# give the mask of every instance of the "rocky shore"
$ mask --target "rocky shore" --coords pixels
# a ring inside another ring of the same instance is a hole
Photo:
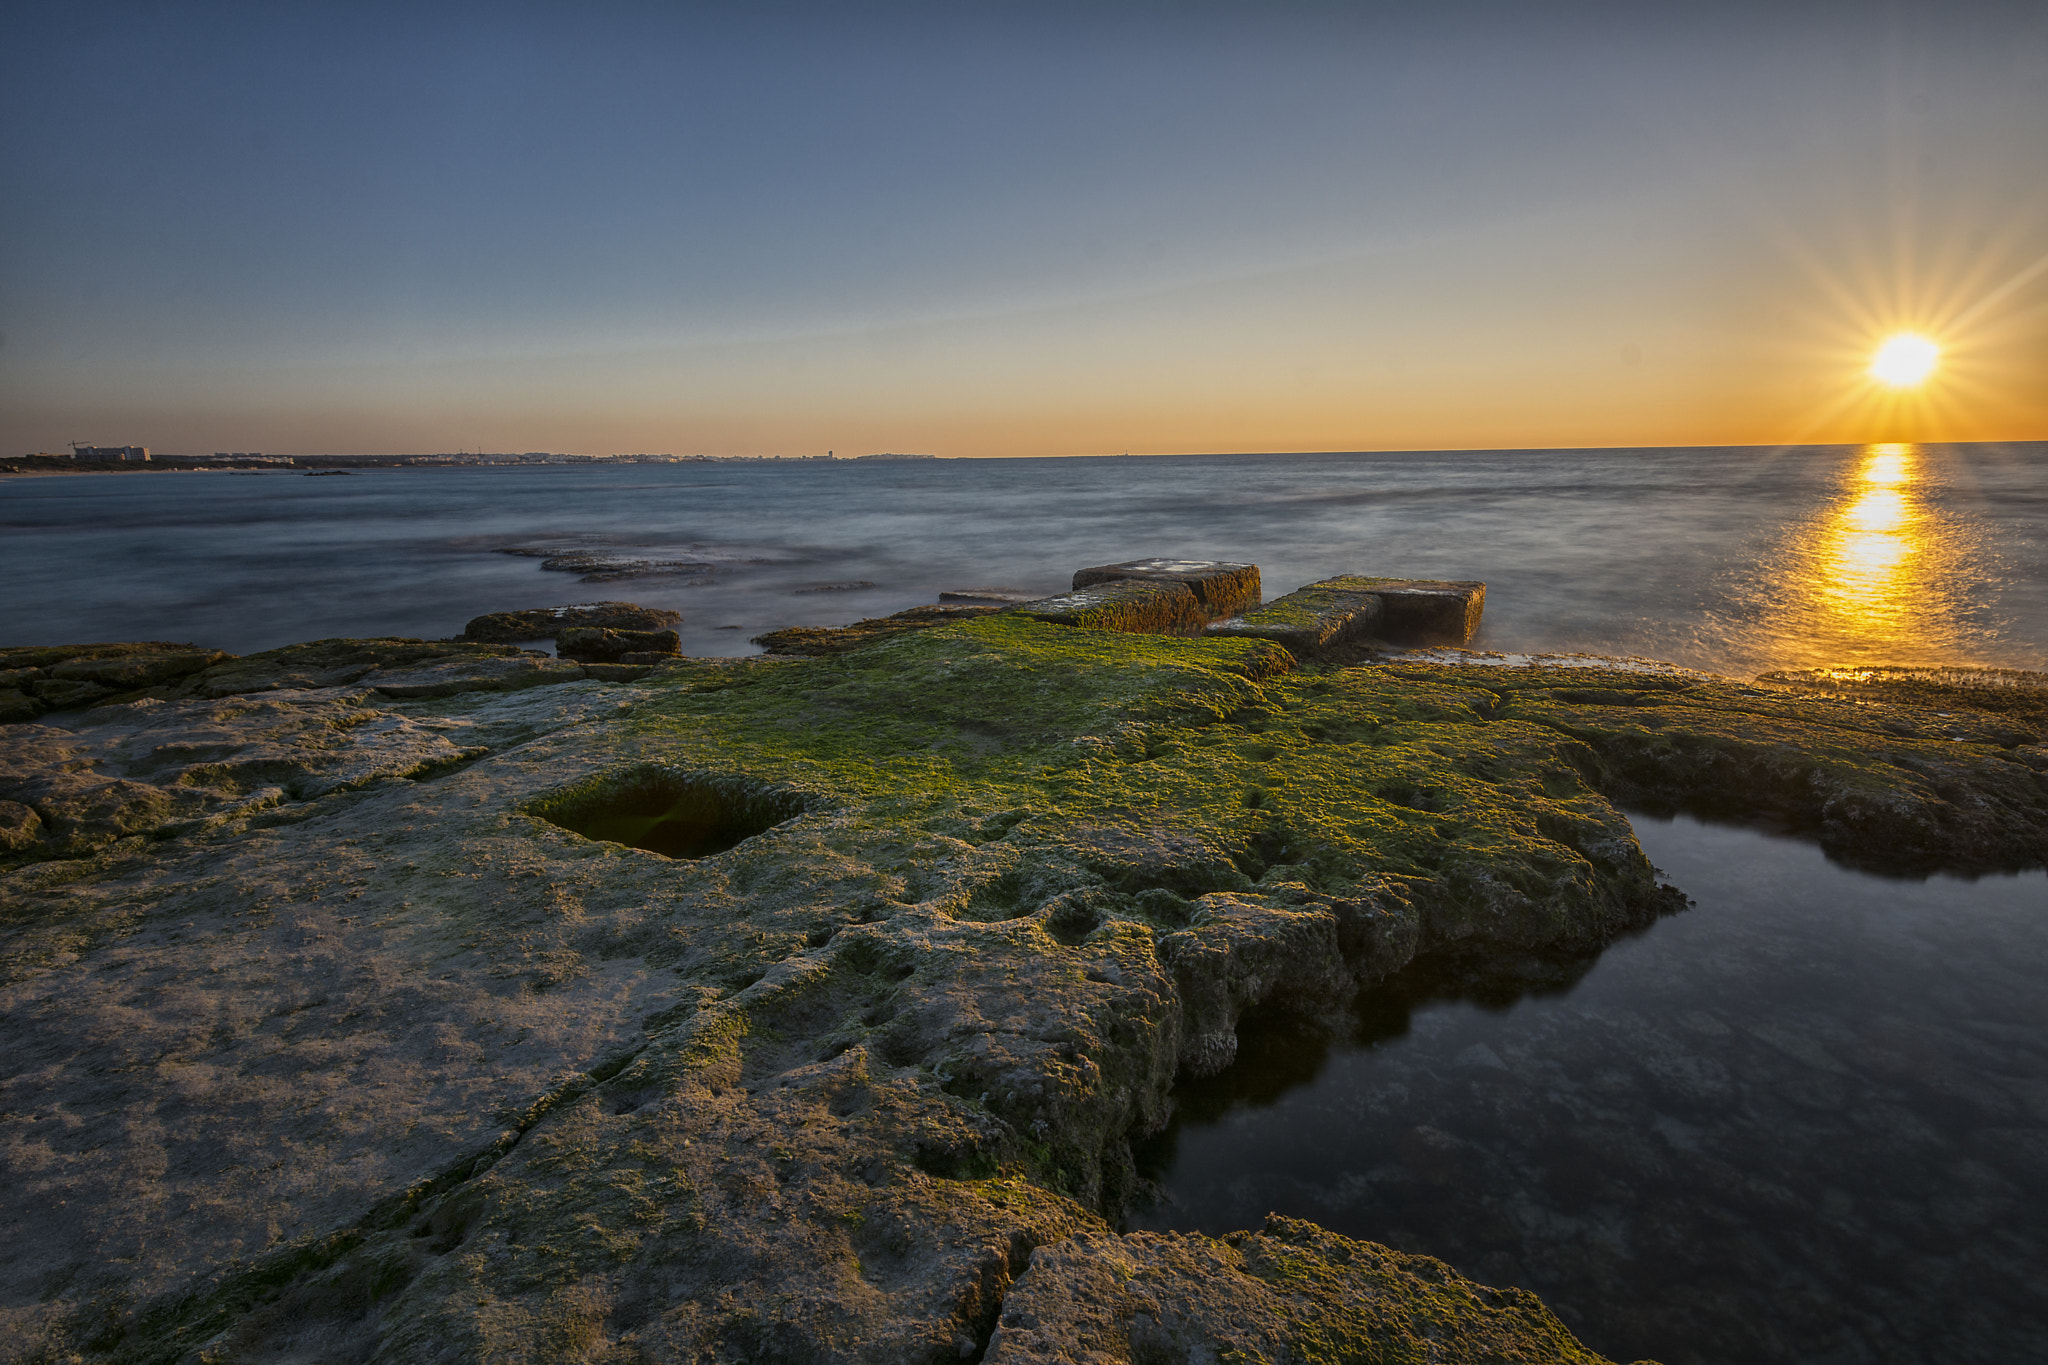
[[[1130,1143],[1164,1124],[1177,1080],[1227,1066],[1248,1011],[1283,1011],[1315,1026],[1418,957],[1477,954],[1540,971],[1684,906],[1658,882],[1615,802],[1775,821],[1859,865],[1902,871],[2036,867],[2048,858],[2048,769],[2037,680],[1792,678],[1755,684],[1695,675],[1381,654],[1389,620],[1476,620],[1479,585],[1334,578],[1260,608],[1256,576],[1077,581],[1075,600],[924,613],[791,640],[802,654],[585,663],[483,641],[324,641],[234,659],[184,645],[103,645],[0,652],[0,840],[6,1216],[0,1356],[17,1361],[1511,1361],[1596,1360],[1527,1292],[1481,1287],[1446,1266],[1281,1219],[1223,1238],[1113,1231],[1137,1180]]]

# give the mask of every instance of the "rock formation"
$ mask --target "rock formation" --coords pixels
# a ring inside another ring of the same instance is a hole
[[[1304,667],[1272,640],[1116,633],[990,610],[866,638],[821,658],[683,659],[616,677],[501,647],[334,641],[209,665],[127,701],[0,726],[6,1214],[0,1333],[15,1360],[723,1361],[1594,1360],[1528,1293],[1484,1289],[1443,1266],[1282,1220],[1224,1238],[1113,1232],[1135,1180],[1129,1143],[1166,1122],[1175,1077],[1226,1066],[1249,1009],[1325,1021],[1419,954],[1583,955],[1683,904],[1655,879],[1614,800],[1773,816],[1854,862],[1903,870],[2038,866],[2048,855],[2048,758],[2028,714],[1973,707],[1963,687],[1912,704],[1685,675],[1431,663]]]
[[[592,628],[627,631],[661,631],[682,623],[683,615],[673,610],[644,607],[633,603],[605,601],[592,603],[492,613],[472,619],[461,634],[464,640],[491,643],[520,643],[555,639],[563,629]]]

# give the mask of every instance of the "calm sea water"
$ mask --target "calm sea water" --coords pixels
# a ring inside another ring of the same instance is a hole
[[[1331,1044],[1270,1027],[1247,1030],[1239,1063],[1220,1077],[1181,1086],[1178,1125],[1140,1154],[1163,1188],[1158,1202],[1131,1215],[1131,1226],[1219,1231],[1257,1225],[1269,1211],[1312,1219],[1341,1232],[1439,1256],[1481,1281],[1534,1288],[1587,1344],[1620,1362],[1650,1356],[1669,1365],[1999,1365],[2048,1360],[2048,886],[2048,874],[1901,883],[1836,868],[1814,846],[1738,828],[1637,818],[1636,832],[1655,863],[1698,904],[1551,982],[1548,992],[1418,968],[1362,999],[1354,1034]]]
[[[451,635],[482,612],[610,598],[681,609],[686,652],[746,654],[748,636],[782,625],[838,623],[933,601],[940,590],[990,586],[1057,591],[1080,566],[1156,554],[1258,562],[1271,595],[1339,571],[1488,581],[1483,647],[1640,654],[1735,674],[1797,664],[1955,661],[2048,667],[2048,443],[1938,447],[1550,451],[909,462],[796,462],[370,471],[347,477],[162,473],[0,481],[0,643],[170,638],[241,651],[338,634]],[[547,548],[714,564],[714,570],[586,584],[498,548]]]

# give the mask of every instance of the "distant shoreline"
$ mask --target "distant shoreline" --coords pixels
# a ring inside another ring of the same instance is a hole
[[[837,458],[829,456],[691,456],[678,458],[590,457],[485,460],[423,456],[317,456],[246,459],[167,456],[145,461],[75,461],[63,456],[35,456],[0,458],[0,476],[45,476],[179,472],[247,472],[306,473],[422,469],[503,469],[748,464],[773,465],[883,463],[919,463],[960,457],[884,454]]]

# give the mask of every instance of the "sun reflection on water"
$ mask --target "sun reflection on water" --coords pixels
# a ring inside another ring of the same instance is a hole
[[[1912,590],[1918,569],[1929,548],[1929,524],[1915,491],[1918,451],[1909,444],[1886,444],[1867,447],[1851,484],[1851,495],[1832,509],[1823,525],[1819,567],[1818,600],[1835,631],[1863,638],[1898,638],[1906,635],[1917,596]]]
[[[1787,593],[1774,614],[1780,655],[1802,656],[1814,663],[1881,663],[1963,658],[1966,628],[1952,593],[1958,573],[1967,576],[1967,534],[1929,500],[1935,480],[1927,454],[1914,443],[1881,443],[1863,447],[1843,475],[1837,495],[1819,515],[1795,528],[1789,545]]]

